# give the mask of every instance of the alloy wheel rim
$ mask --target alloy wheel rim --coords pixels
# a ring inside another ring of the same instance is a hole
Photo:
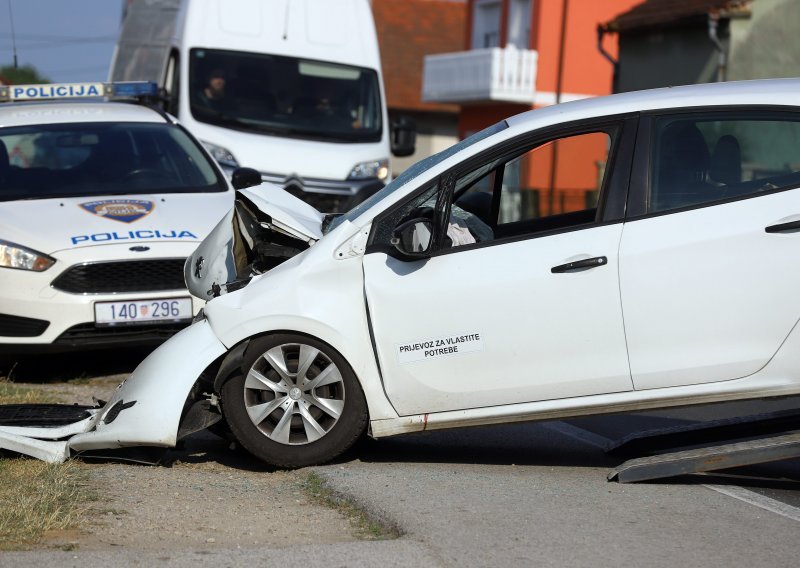
[[[262,433],[275,442],[286,445],[301,445],[311,443],[325,436],[339,420],[345,405],[345,391],[344,382],[340,371],[334,362],[317,348],[302,343],[291,343],[277,346],[266,351],[254,362],[245,379],[244,392],[244,402],[250,420]]]

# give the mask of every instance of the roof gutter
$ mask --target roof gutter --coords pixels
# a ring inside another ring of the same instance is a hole
[[[718,24],[720,17],[719,12],[715,11],[710,11],[708,14],[708,34],[710,39],[717,49],[718,54],[717,71],[716,77],[717,82],[722,82],[726,80],[727,62],[727,52],[720,40],[717,34]]]
[[[612,82],[612,93],[618,93],[618,82],[619,60],[614,58],[603,46],[603,41],[605,34],[609,32],[606,26],[598,23],[597,30],[597,47],[599,52],[605,59],[611,63],[613,69]]]

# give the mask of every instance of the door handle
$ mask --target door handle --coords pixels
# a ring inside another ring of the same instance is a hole
[[[603,256],[602,256],[579,260],[556,266],[551,268],[551,273],[562,273],[586,270],[604,265],[608,262],[607,257]]]
[[[765,232],[770,233],[788,233],[800,231],[800,220],[795,221],[777,224],[765,227]]]

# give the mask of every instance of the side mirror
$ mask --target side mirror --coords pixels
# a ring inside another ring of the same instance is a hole
[[[232,184],[235,189],[242,189],[259,185],[262,183],[261,173],[254,169],[245,167],[241,167],[234,170],[231,179]]]
[[[401,253],[404,258],[411,259],[425,258],[430,254],[432,246],[433,234],[433,222],[427,218],[416,218],[402,223],[396,227],[392,234],[391,243]]]
[[[417,132],[415,122],[409,116],[400,116],[392,123],[391,132],[391,150],[393,155],[399,157],[404,157],[412,155],[415,151],[416,135]]]

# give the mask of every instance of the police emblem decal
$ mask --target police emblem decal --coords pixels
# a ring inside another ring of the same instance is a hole
[[[151,213],[155,205],[152,201],[129,199],[111,199],[109,200],[94,201],[79,204],[81,208],[88,212],[104,218],[127,223],[131,223]]]

